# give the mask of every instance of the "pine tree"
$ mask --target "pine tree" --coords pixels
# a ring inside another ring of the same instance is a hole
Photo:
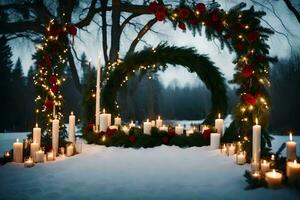
[[[13,65],[11,59],[12,54],[10,46],[7,43],[7,39],[5,36],[1,36],[0,39],[0,92],[0,108],[1,112],[0,119],[0,132],[3,132],[12,128],[12,109],[11,111],[12,105],[12,93],[11,74],[11,70]]]
[[[25,87],[25,78],[23,73],[22,66],[20,58],[19,57],[12,72],[12,84],[13,90],[12,88],[13,96],[13,108],[12,106],[13,114],[13,125],[15,130],[18,131],[25,131],[25,121],[24,123],[25,118],[24,114],[25,112],[25,108],[26,106],[24,101],[25,93],[24,89]]]
[[[30,130],[34,125],[37,121],[35,118],[35,107],[34,103],[35,93],[35,87],[33,81],[33,77],[34,77],[36,72],[35,71],[33,67],[31,66],[28,71],[26,79],[25,94],[25,102],[26,106],[25,108],[26,110],[24,114],[26,116],[24,122],[25,120],[25,128],[28,130]]]

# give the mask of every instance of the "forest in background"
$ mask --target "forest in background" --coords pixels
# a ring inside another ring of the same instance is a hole
[[[125,121],[134,120],[140,121],[149,118],[153,118],[159,115],[166,119],[188,120],[201,119],[205,117],[210,107],[210,93],[203,84],[191,86],[180,87],[175,79],[166,89],[161,83],[157,74],[150,78],[137,76],[130,80],[119,92],[118,98],[120,109],[120,114]],[[35,92],[33,81],[33,77],[35,73],[35,66],[30,67],[28,73],[24,75],[20,58],[14,64],[11,59],[12,53],[5,37],[0,37],[0,108],[1,112],[0,119],[0,132],[17,131],[29,131],[37,120],[35,113],[35,108],[34,104]],[[299,115],[300,107],[298,103],[300,100],[300,95],[297,91],[298,84],[300,83],[300,54],[295,54],[289,59],[281,60],[272,67],[270,95],[272,100],[270,130],[277,133],[285,133],[290,130],[300,132],[300,119]],[[80,81],[83,86],[82,92],[80,94],[74,84],[70,71],[66,69],[65,74],[66,81],[62,88],[65,100],[64,115],[67,116],[73,110],[84,124],[91,122],[94,114],[94,106],[93,91],[95,87],[95,68],[89,65],[85,54],[81,54],[81,66],[82,76]],[[229,108],[229,112],[233,109],[237,99],[234,88],[228,86]]]

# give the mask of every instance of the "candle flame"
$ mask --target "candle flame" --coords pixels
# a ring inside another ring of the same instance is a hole
[[[102,138],[103,143],[106,139],[106,136],[104,135]]]
[[[103,113],[105,114],[105,109],[103,109]]]
[[[255,121],[256,125],[258,125],[258,118],[256,118]]]
[[[266,164],[267,163],[266,160],[263,160],[263,164]]]
[[[38,128],[38,123],[36,123],[35,127]]]
[[[275,155],[271,155],[271,160],[275,160]]]
[[[293,164],[294,162],[294,165],[297,165],[297,160],[294,160]]]
[[[274,170],[273,168],[272,173],[276,173],[275,168]]]
[[[149,119],[147,119],[147,122],[149,122]]]
[[[72,110],[71,113],[72,116],[74,114]]]
[[[158,119],[160,119],[160,116],[158,116]]]
[[[293,140],[291,131],[289,134],[290,141],[292,141]]]
[[[19,141],[18,137],[16,140],[17,144]]]
[[[221,118],[221,114],[219,112],[218,114],[218,118],[220,119]]]

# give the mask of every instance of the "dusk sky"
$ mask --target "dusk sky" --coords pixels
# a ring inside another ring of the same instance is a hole
[[[149,44],[155,46],[161,42],[167,41],[170,45],[193,47],[197,49],[200,54],[208,54],[212,61],[214,61],[229,81],[232,77],[234,65],[232,64],[232,60],[234,57],[234,53],[230,54],[226,48],[223,50],[219,49],[218,41],[212,42],[207,41],[204,35],[193,37],[189,30],[185,33],[180,30],[174,30],[170,22],[159,22],[154,26],[154,30],[158,31],[162,34],[148,33],[143,39]],[[289,33],[285,31],[281,23],[271,11],[273,9],[269,3],[264,3],[270,10],[261,7],[257,5],[255,6],[256,10],[264,10],[268,13],[265,19],[278,31],[287,34],[293,47],[295,53],[300,45],[300,37],[298,33],[300,32],[300,27],[295,18],[290,12],[282,1],[272,1],[275,11],[289,31]],[[102,54],[101,38],[101,34],[95,25],[90,25],[88,28],[90,34],[83,31],[78,32],[78,38],[75,39],[75,47],[79,56],[82,52],[86,52],[88,58],[91,58],[93,64],[96,65],[99,54]],[[187,84],[192,85],[199,82],[196,74],[192,74],[182,67],[170,67],[163,73],[160,72],[160,78],[164,84],[166,86],[179,76],[177,75],[180,73],[179,83],[183,86]],[[10,43],[13,49],[13,55],[15,61],[17,57],[21,57],[22,63],[24,67],[24,73],[26,74],[30,65],[32,65],[32,61],[31,57],[35,50],[34,45],[30,42],[22,40],[15,40]],[[270,38],[269,43],[271,47],[271,55],[279,58],[287,58],[291,53],[291,49],[286,38],[284,36],[277,33]],[[125,29],[127,35],[122,34],[121,49],[120,54],[122,58],[126,52],[131,41],[136,35],[130,28]],[[225,10],[227,10],[241,1],[236,0],[224,0],[219,2]],[[144,22],[147,20],[152,18],[153,16],[139,17],[140,22]],[[145,44],[140,42],[137,49],[143,48]],[[252,5],[251,1],[246,1],[249,7]],[[20,41],[22,45],[20,49]],[[79,68],[79,63],[77,65]]]

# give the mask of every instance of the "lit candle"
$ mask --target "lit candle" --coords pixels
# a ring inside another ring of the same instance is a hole
[[[71,143],[67,145],[66,148],[66,156],[70,157],[71,156],[74,154],[74,145]]]
[[[121,125],[121,118],[118,116],[114,118],[114,125],[119,126]]]
[[[221,119],[221,115],[219,112],[218,117],[218,119],[215,119],[215,127],[217,131],[217,133],[221,134],[222,136],[224,133],[224,121],[225,120]]]
[[[210,148],[213,149],[219,149],[220,144],[221,134],[219,133],[211,133],[210,136]]]
[[[143,128],[144,134],[148,134],[149,136],[151,134],[151,130],[152,126],[151,121],[150,123],[148,118],[147,121],[143,123]]]
[[[122,132],[123,130],[125,134],[128,135],[129,133],[129,128],[127,126],[123,126],[122,128]]]
[[[178,126],[175,127],[175,133],[179,135],[182,135],[183,133],[183,128],[179,123]]]
[[[52,149],[51,151],[47,153],[47,161],[53,161],[55,159],[54,152]]]
[[[130,129],[135,127],[135,124],[132,120],[131,123],[129,125],[129,129]]]
[[[37,151],[35,155],[35,162],[44,162],[44,151],[40,149],[40,150]]]
[[[57,152],[58,154],[59,138],[59,121],[56,116],[55,117],[52,121],[52,147],[54,152],[54,156],[56,156]]]
[[[30,154],[34,162],[36,162],[36,153],[39,149],[39,144],[34,142],[32,144],[31,142],[30,149]]]
[[[72,111],[71,114],[69,116],[69,141],[73,143],[74,145],[75,143],[75,120],[76,118],[74,114],[73,113]]]
[[[253,139],[252,154],[252,158],[254,162],[258,162],[260,161],[261,145],[261,127],[262,126],[258,125],[258,120],[256,117],[255,123],[256,121],[256,125],[253,126],[253,136],[252,141]]]
[[[161,118],[160,117],[159,115],[157,120],[156,118],[156,127],[159,128],[162,126],[163,122]]]
[[[34,166],[34,163],[32,158],[30,156],[28,159],[24,161],[24,167],[29,168]]]
[[[271,188],[275,188],[280,186],[282,181],[282,174],[278,172],[275,171],[275,169],[272,170],[274,171],[268,172],[265,174],[265,179],[268,184],[269,187]]]
[[[260,173],[257,171],[256,171],[252,173],[252,178],[256,179],[260,179]]]
[[[155,120],[152,120],[151,122],[151,126],[154,127],[156,126]]]
[[[229,155],[234,155],[235,153],[235,151],[236,149],[234,144],[230,144],[228,147],[228,155],[231,156]]]
[[[227,149],[225,144],[223,144],[221,149],[221,153],[227,154]]]
[[[10,152],[9,151],[5,151],[4,155],[4,159],[5,157],[6,159],[10,158]]]
[[[293,141],[292,134],[291,132],[289,135],[290,139],[291,140],[286,143],[287,147],[287,159],[288,161],[292,161],[296,159],[296,143],[297,142]]]
[[[23,143],[19,142],[19,139],[17,139],[15,143],[13,145],[13,157],[14,161],[18,163],[22,163],[23,161]]]
[[[34,143],[38,143],[40,148],[41,142],[41,128],[39,128],[37,122],[36,125],[33,129],[33,141]]]
[[[100,131],[102,132],[106,132],[108,127],[111,125],[111,114],[105,112],[105,109],[103,109],[103,113],[101,114],[100,115]]]
[[[160,128],[159,126],[159,130],[162,131],[168,132],[168,127],[164,125],[163,124]]]
[[[191,128],[187,130],[186,133],[187,136],[194,134],[194,128]]]
[[[246,152],[244,151],[242,152],[240,152],[237,154],[236,161],[238,165],[242,165],[246,163]]]
[[[264,159],[261,163],[261,170],[263,174],[270,170],[270,162],[269,162],[265,160]]]
[[[296,162],[298,161],[296,160],[292,161],[294,162],[287,162],[287,174],[288,180],[292,182],[292,181],[296,181],[296,180],[300,181],[300,164]]]
[[[101,61],[99,56],[99,61],[97,71],[96,89],[96,100],[95,104],[96,102],[95,109],[95,132],[99,132],[100,130],[100,96],[101,90],[100,86],[101,80]]]

